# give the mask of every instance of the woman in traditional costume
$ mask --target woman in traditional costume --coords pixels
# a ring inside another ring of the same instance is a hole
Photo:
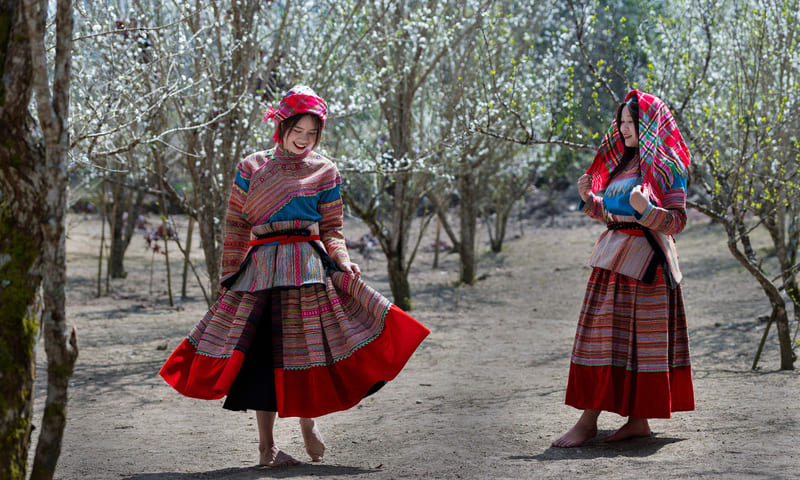
[[[629,418],[619,430],[600,440],[613,441],[650,435],[649,418],[670,418],[672,412],[694,410],[694,401],[686,320],[680,284],[681,278],[673,235],[680,233],[686,224],[685,204],[690,156],[672,115],[664,102],[655,96],[633,90],[618,108],[616,118],[604,137],[590,168],[578,181],[582,212],[608,226],[595,244],[589,263],[592,269],[580,314],[572,354],[565,403],[583,411],[576,425],[552,444],[558,447],[575,447],[597,435],[597,420],[601,411],[613,412]]]
[[[299,417],[306,449],[313,461],[322,461],[325,445],[314,418],[352,407],[398,374],[430,331],[361,280],[359,266],[351,262],[342,232],[343,206],[340,191],[341,177],[335,165],[316,151],[327,116],[326,102],[306,86],[295,86],[282,98],[278,109],[270,108],[264,118],[276,120],[275,148],[250,155],[238,164],[226,212],[220,297],[165,363],[159,374],[182,395],[203,399],[217,399],[227,396],[222,407],[232,410],[256,410],[259,438],[259,465],[280,466],[300,463],[277,447],[272,434],[276,415]]]

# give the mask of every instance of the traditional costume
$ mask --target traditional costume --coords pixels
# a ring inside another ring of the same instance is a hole
[[[626,147],[615,120],[604,137],[588,173],[593,176],[591,200],[581,206],[583,212],[609,226],[596,242],[589,263],[593,267],[581,310],[572,355],[565,403],[580,409],[609,411],[636,418],[669,418],[672,412],[694,410],[694,401],[686,321],[680,283],[681,277],[673,235],[681,233],[686,223],[685,203],[690,156],[670,111],[660,98],[633,90],[625,100],[637,95],[639,108],[639,155],[631,160],[639,165],[631,173],[618,175],[609,183],[610,174],[620,162]],[[640,183],[651,192],[651,202],[641,215],[629,203],[631,190]],[[601,198],[593,194],[604,190]]]
[[[331,161],[312,150],[301,155],[287,155],[280,147],[250,155],[239,163],[226,214],[222,264],[221,296],[167,360],[159,374],[182,395],[204,399],[217,399],[227,395],[224,407],[235,410],[251,409],[277,412],[281,416],[315,417],[350,408],[397,375],[430,331],[357,277],[337,270],[336,265],[349,260],[342,231],[343,214],[339,171]],[[282,100],[279,109],[270,109],[265,117],[279,123],[295,114],[312,113],[320,117],[322,129],[328,112],[325,102],[307,87],[295,87]]]

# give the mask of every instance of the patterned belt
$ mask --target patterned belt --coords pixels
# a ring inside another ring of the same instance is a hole
[[[256,238],[249,241],[249,246],[254,246],[268,244],[284,244],[304,242],[308,242],[316,240],[320,240],[320,236],[312,234],[311,230],[307,228],[301,229],[292,229],[272,232],[261,235],[257,235]]]
[[[607,223],[607,230],[617,230],[630,235],[641,236],[645,235],[644,231],[645,227],[638,223],[634,222],[611,222]]]
[[[666,282],[670,289],[675,289],[677,285],[671,272],[670,266],[665,255],[651,231],[637,222],[608,222],[607,225],[608,230],[618,230],[630,235],[644,236],[655,253],[642,278],[643,282],[650,284],[654,282],[657,267],[661,266]]]

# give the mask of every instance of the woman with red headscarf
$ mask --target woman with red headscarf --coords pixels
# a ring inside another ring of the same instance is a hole
[[[600,411],[610,411],[629,418],[618,431],[600,440],[613,441],[650,435],[649,418],[669,418],[672,412],[694,410],[694,401],[686,321],[680,284],[681,278],[673,235],[680,233],[686,224],[685,206],[690,155],[668,107],[657,97],[633,90],[618,108],[615,120],[605,136],[590,168],[578,181],[582,212],[608,225],[595,244],[589,263],[593,267],[582,306],[572,353],[565,403],[583,411],[576,425],[552,444],[558,447],[575,447],[596,436]]]
[[[299,417],[306,449],[313,462],[322,460],[325,446],[314,417],[350,408],[398,374],[429,330],[360,280],[360,268],[350,260],[342,231],[343,215],[339,171],[331,161],[316,151],[327,116],[327,103],[307,86],[295,86],[283,97],[277,109],[270,108],[263,119],[276,121],[275,148],[250,155],[238,164],[226,214],[219,299],[165,363],[159,374],[184,396],[212,400],[227,396],[223,407],[232,410],[256,410],[259,435],[259,465],[282,466],[300,463],[277,447],[272,434],[276,415]]]

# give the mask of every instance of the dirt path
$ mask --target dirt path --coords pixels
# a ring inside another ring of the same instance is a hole
[[[525,235],[510,242],[497,257],[484,253],[478,266],[482,281],[471,287],[455,287],[457,256],[443,254],[438,270],[431,269],[432,252],[423,251],[411,275],[415,316],[433,331],[397,379],[352,410],[325,416],[319,421],[328,446],[325,462],[277,470],[254,467],[258,446],[253,414],[223,411],[220,401],[201,401],[181,397],[156,376],[160,365],[206,310],[198,288],[189,290],[193,299],[170,308],[166,300],[163,265],[155,265],[156,293],[150,294],[150,256],[137,236],[127,255],[128,280],[113,282],[111,296],[94,298],[99,223],[73,218],[70,230],[68,319],[78,326],[81,351],[70,392],[69,419],[56,478],[65,479],[157,480],[294,478],[397,479],[461,478],[465,479],[662,478],[777,479],[800,478],[800,379],[796,372],[779,372],[776,340],[771,333],[759,372],[750,371],[753,353],[765,326],[756,319],[769,309],[756,284],[728,254],[721,230],[701,220],[691,225],[678,239],[693,354],[697,410],[652,422],[654,437],[611,444],[591,442],[578,449],[555,449],[549,443],[572,425],[579,412],[563,404],[570,349],[588,272],[585,262],[601,226],[585,224],[576,215],[557,228],[526,228]],[[296,457],[306,459],[296,419],[280,419],[275,430],[281,446]],[[374,258],[365,269],[366,281],[388,295],[389,291],[383,262]],[[43,353],[40,347],[36,410],[37,424],[43,397]],[[601,433],[616,429],[624,419],[608,412],[600,418]],[[353,238],[364,232],[352,221],[347,232]]]

